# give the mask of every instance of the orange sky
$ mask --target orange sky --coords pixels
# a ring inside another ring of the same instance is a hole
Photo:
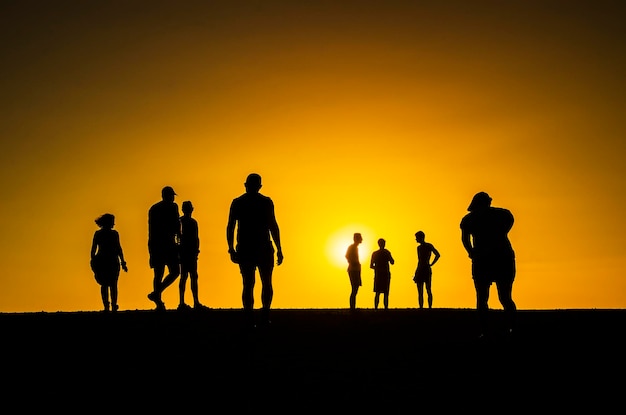
[[[392,268],[390,307],[416,307],[416,287],[411,280],[417,261],[414,233],[421,229],[443,255],[433,270],[434,307],[474,308],[470,263],[461,245],[459,223],[474,192],[490,192],[494,205],[509,208],[517,220],[510,235],[519,261],[514,297],[520,309],[591,308],[626,308],[626,237],[625,140],[626,6],[621,2],[588,1],[450,2],[382,1],[105,1],[3,2],[0,6],[1,173],[4,196],[0,209],[0,253],[5,268],[0,279],[0,312],[100,310],[99,289],[89,268],[89,253],[97,215],[114,213],[129,269],[119,281],[120,309],[149,309],[152,278],[147,249],[147,212],[166,184],[176,188],[178,204],[191,199],[200,228],[200,298],[209,307],[240,308],[241,282],[237,267],[229,261],[225,233],[229,203],[242,192],[246,174],[257,171],[263,178],[262,193],[274,198],[286,260],[275,272],[275,308],[347,308],[350,289],[343,256],[354,232],[362,232],[361,261],[366,265],[381,236],[397,261]],[[372,273],[365,265],[357,306],[373,308]],[[178,289],[174,284],[163,295],[168,308],[176,308]],[[494,291],[490,305],[500,308]]]

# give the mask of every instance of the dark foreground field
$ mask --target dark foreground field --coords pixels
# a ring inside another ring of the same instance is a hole
[[[2,407],[14,407],[13,413],[55,412],[78,413],[223,413],[397,413],[433,411],[443,413],[458,410],[490,412],[510,412],[525,409],[560,413],[593,408],[593,414],[624,407],[626,310],[583,310],[519,311],[519,330],[511,337],[499,334],[485,341],[477,340],[474,310],[457,309],[394,309],[390,310],[359,310],[355,315],[346,310],[274,310],[271,326],[249,329],[242,325],[240,310],[210,310],[199,312],[126,311],[108,315],[99,312],[0,314],[3,354]],[[496,323],[501,313],[494,312]]]

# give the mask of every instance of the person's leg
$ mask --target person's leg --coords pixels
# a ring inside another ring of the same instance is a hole
[[[350,308],[351,310],[355,310],[356,308],[356,297],[358,292],[359,286],[356,284],[351,284],[351,291],[349,303],[350,303]]]
[[[185,265],[181,263],[181,271],[179,283],[179,308],[181,308],[185,306],[185,299],[186,283],[189,276],[189,271]]]
[[[424,300],[424,282],[420,280],[420,281],[417,282],[418,298],[418,304],[420,309],[423,308]]]
[[[380,292],[376,292],[375,294],[374,301],[374,308],[377,309],[378,309],[379,301]]]
[[[511,331],[515,328],[516,312],[516,305],[512,298],[512,292],[513,280],[506,280],[504,281],[496,281],[496,285],[499,301],[503,307],[506,318],[507,329]]]
[[[240,263],[240,270],[242,277],[243,288],[242,289],[242,303],[244,310],[252,310],[254,307],[254,297],[255,275],[255,268],[256,267]]]
[[[156,299],[160,299],[161,293],[161,287],[164,274],[165,270],[165,264],[156,264],[153,268],[154,275],[153,280],[153,289],[152,296],[156,298]]]
[[[164,310],[165,306],[161,298],[162,288],[162,282],[165,268],[165,264],[154,264],[153,267],[154,274],[153,283],[153,292],[148,294],[148,299],[154,302],[157,310]]]
[[[100,289],[102,302],[103,303],[104,311],[109,311],[109,306],[110,306],[109,302],[108,293],[108,289],[106,285],[101,285]]]
[[[358,293],[358,290],[361,284],[360,274],[356,271],[352,270],[348,271],[351,287],[351,291],[349,301],[350,309],[355,311],[356,307],[356,297]]]
[[[488,302],[491,283],[487,280],[483,280],[474,278],[474,283],[476,294],[476,307],[478,315],[479,328],[481,332],[481,336],[487,334],[488,327],[489,323],[488,319],[489,311]]]
[[[117,302],[118,298],[118,283],[117,279],[111,284],[110,288],[111,308],[114,312],[118,310],[118,306]]]
[[[168,273],[163,279],[161,285],[161,292],[171,285],[180,275],[181,271],[180,270],[180,265],[177,260],[173,260],[167,263]]]
[[[179,285],[181,292],[180,301],[181,307],[185,307],[184,295],[187,280],[189,279],[191,292],[194,306],[196,308],[203,307],[199,300],[198,278],[197,265],[197,258],[193,257],[187,257],[181,261],[181,279]]]
[[[429,309],[432,308],[433,300],[431,285],[432,285],[432,277],[428,275],[428,279],[427,277],[424,283],[427,295],[428,307]]]
[[[192,293],[195,308],[196,307],[198,307],[202,305],[199,300],[198,274],[197,270],[192,270],[190,273],[190,285]]]
[[[201,307],[202,305],[199,300],[198,274],[197,267],[198,263],[197,256],[191,258],[188,265],[189,265],[190,289],[191,287],[192,296],[194,304],[194,307]]]
[[[389,304],[389,295],[388,291],[385,291],[384,293],[383,300],[384,307],[387,311]]]
[[[273,299],[273,286],[272,282],[273,268],[273,261],[274,259],[272,255],[271,261],[258,267],[259,273],[259,277],[262,284],[261,295],[263,322],[268,324],[270,321],[270,311]]]
[[[240,262],[239,264],[242,277],[242,282],[243,286],[242,291],[242,303],[245,321],[246,325],[254,325],[254,317],[253,313],[254,309],[254,294],[255,278],[256,266]]]
[[[261,293],[262,309],[270,310],[273,299],[273,289],[272,280],[273,268],[272,263],[258,266],[259,273],[259,277],[261,281],[262,285]]]

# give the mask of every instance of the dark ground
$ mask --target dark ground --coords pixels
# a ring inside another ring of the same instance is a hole
[[[626,340],[623,333],[626,323],[626,310],[580,310],[518,311],[518,330],[512,337],[500,333],[487,340],[477,339],[475,310],[457,309],[416,309],[360,310],[355,314],[343,309],[273,310],[271,326],[248,329],[242,325],[241,310],[214,310],[194,312],[123,311],[113,315],[99,312],[0,314],[3,354],[2,406],[20,408],[12,413],[56,412],[77,413],[185,413],[191,411],[205,413],[383,413],[475,411],[499,413],[523,410],[559,413],[592,409],[594,414],[624,407]],[[496,311],[493,316],[497,327],[502,312]]]

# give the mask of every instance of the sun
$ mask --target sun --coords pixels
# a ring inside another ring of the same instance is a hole
[[[327,246],[327,256],[334,266],[341,267],[347,266],[347,261],[345,257],[345,254],[348,247],[352,242],[352,238],[349,234],[347,238],[345,234],[344,235],[337,234],[329,239]]]
[[[326,247],[326,253],[327,257],[333,266],[347,268],[347,262],[345,255],[349,245],[353,243],[353,237],[354,233],[358,232],[362,234],[364,241],[371,240],[372,231],[367,227],[362,225],[356,225],[352,224],[344,227],[329,236]],[[359,251],[361,251],[360,258],[362,264],[364,263],[363,246],[362,244]]]

